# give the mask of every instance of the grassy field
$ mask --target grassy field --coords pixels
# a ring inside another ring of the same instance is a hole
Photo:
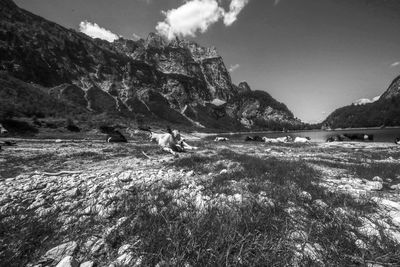
[[[368,147],[361,145],[355,148],[319,145],[273,145],[240,142],[220,143],[196,141],[199,151],[181,154],[175,158],[144,140],[137,140],[123,145],[89,141],[57,143],[38,141],[19,141],[18,146],[8,148],[0,153],[0,194],[0,262],[5,266],[21,266],[31,263],[54,266],[60,261],[44,257],[47,250],[68,241],[76,241],[79,247],[72,253],[77,262],[92,261],[100,266],[108,266],[111,262],[118,266],[334,266],[366,265],[374,263],[389,266],[400,266],[400,245],[393,237],[393,233],[400,233],[400,229],[395,225],[385,226],[381,208],[373,197],[400,201],[389,187],[400,183],[399,150],[393,147]],[[377,176],[382,178],[383,189],[368,191],[359,198],[328,185],[327,181],[364,179],[363,184],[373,180]],[[378,235],[372,235],[361,231],[367,219],[375,218]],[[47,174],[70,170],[77,173],[52,176]],[[96,240],[97,247],[88,241]]]

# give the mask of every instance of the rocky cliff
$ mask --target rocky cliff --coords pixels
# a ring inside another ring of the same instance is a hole
[[[234,127],[240,126],[252,127],[251,123],[243,123],[243,117],[249,121],[248,112],[233,111],[235,104],[231,101],[241,94],[251,94],[250,87],[245,83],[234,85],[221,57],[214,48],[204,48],[191,41],[176,39],[168,42],[153,32],[144,40],[133,41],[120,38],[112,43],[103,40],[93,39],[81,33],[63,27],[19,8],[10,0],[0,0],[0,66],[0,70],[26,83],[33,83],[48,88],[49,95],[58,100],[84,108],[88,112],[103,113],[119,113],[132,118],[138,114],[166,121],[208,127],[225,128],[228,124]],[[269,110],[252,113],[250,120],[255,117],[268,120],[283,119],[297,123],[288,109],[274,110],[275,105],[271,105]],[[254,102],[255,107],[260,105]]]
[[[226,108],[227,113],[230,117],[239,118],[242,125],[243,125],[247,128],[257,128],[261,129],[266,128],[273,130],[293,129],[302,125],[301,121],[295,118],[288,108],[284,104],[277,101],[264,91],[251,91],[247,83],[241,83],[239,86],[241,92],[233,98],[228,101]]]
[[[381,99],[389,99],[397,97],[400,97],[400,76],[398,76],[398,77],[394,79],[387,90],[382,94]]]

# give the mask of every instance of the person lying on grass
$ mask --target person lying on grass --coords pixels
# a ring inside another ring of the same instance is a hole
[[[150,139],[151,141],[155,141],[157,142],[159,146],[161,146],[163,150],[168,152],[176,156],[176,152],[185,152],[185,148],[187,150],[194,150],[199,148],[195,147],[194,147],[187,144],[181,136],[179,131],[177,130],[172,131],[168,126],[167,131],[167,133],[155,133],[150,130]]]

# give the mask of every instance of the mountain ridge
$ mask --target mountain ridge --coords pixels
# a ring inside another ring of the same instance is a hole
[[[381,96],[379,99],[374,102],[361,105],[354,104],[342,107],[331,113],[322,123],[323,128],[348,128],[371,127],[400,126],[400,75],[391,82],[389,86]]]
[[[235,129],[261,127],[256,121],[275,121],[277,126],[281,123],[299,128],[301,124],[286,107],[280,110],[282,116],[269,116],[276,113],[269,110],[279,106],[277,101],[264,92],[253,93],[247,83],[234,85],[222,58],[214,47],[203,47],[192,41],[176,39],[168,42],[155,33],[150,33],[147,38],[136,41],[120,38],[111,43],[99,39],[95,39],[42,18],[18,7],[10,0],[0,0],[0,13],[5,19],[0,22],[0,70],[28,84],[33,83],[48,88],[51,97],[81,107],[87,106],[85,112],[105,112],[118,113],[129,118],[135,118],[139,115],[176,123],[199,125],[206,127],[218,127],[222,129]],[[247,105],[252,106],[252,116],[248,116],[248,108],[240,108],[237,102],[236,112],[231,112],[227,107],[232,108],[232,100],[243,93],[247,98]],[[213,104],[216,100],[229,103],[220,107]],[[264,95],[262,103],[250,94]],[[64,84],[64,89],[56,88]]]

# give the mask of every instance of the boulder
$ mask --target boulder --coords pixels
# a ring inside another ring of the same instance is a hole
[[[87,261],[82,263],[78,266],[81,267],[94,267],[95,265],[96,264],[92,261]]]
[[[78,267],[78,263],[77,262],[72,256],[68,256],[64,258],[55,266],[58,267]]]
[[[382,182],[376,181],[368,181],[366,184],[367,189],[377,191],[382,189],[383,187],[383,186]]]
[[[77,243],[75,241],[71,241],[62,244],[47,251],[44,256],[45,259],[50,259],[56,262],[57,262],[61,261],[64,257],[68,256],[72,256],[76,251],[78,247]]]
[[[400,184],[396,184],[398,185],[392,185],[390,188],[393,190],[400,190]]]

